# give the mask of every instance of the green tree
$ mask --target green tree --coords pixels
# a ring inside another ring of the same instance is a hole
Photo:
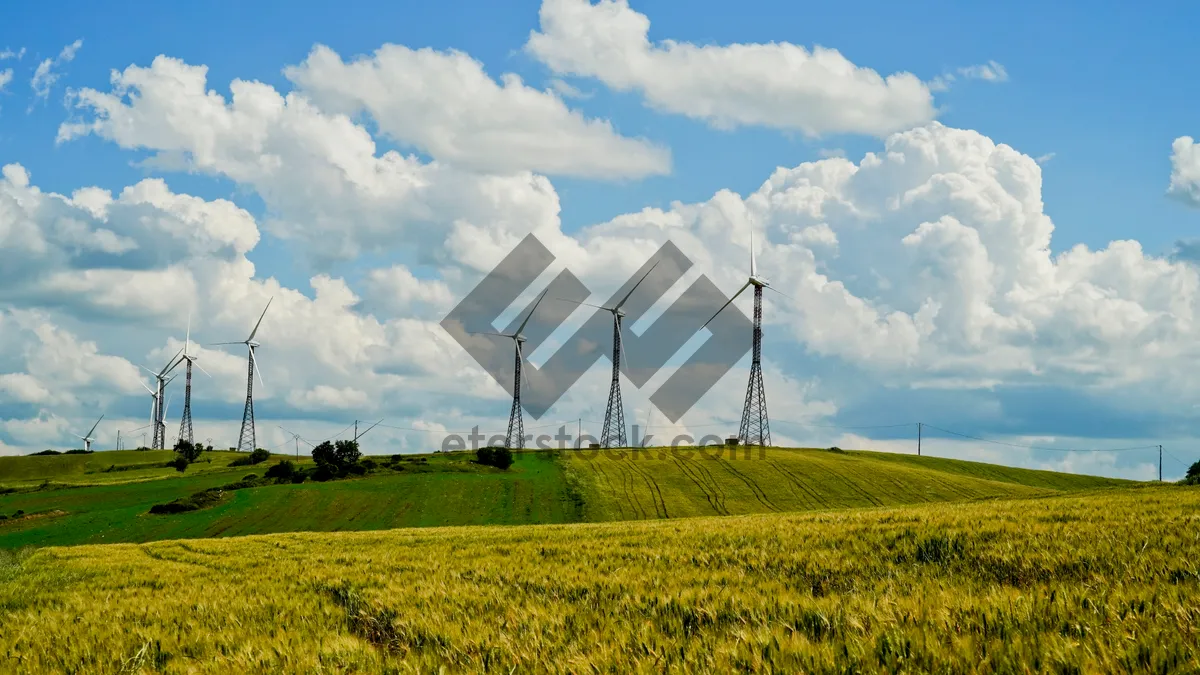
[[[344,469],[359,462],[361,455],[358,442],[353,440],[338,440],[335,445],[335,451],[339,468]]]
[[[196,462],[204,448],[200,445],[191,443],[184,439],[179,439],[175,445],[174,449],[178,456],[183,459],[188,463]]]

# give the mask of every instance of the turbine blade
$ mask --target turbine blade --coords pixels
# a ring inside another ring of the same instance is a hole
[[[771,286],[767,285],[763,287],[776,293],[790,300],[794,300],[795,299]]]
[[[153,390],[151,389],[142,382],[139,379],[139,384],[141,384],[151,395],[156,397],[157,393]]]
[[[618,311],[629,298],[640,284],[643,282],[661,261],[656,261],[651,267],[637,282],[613,309]]]
[[[260,383],[260,387],[265,388],[265,384],[261,376],[261,373],[257,366],[257,360],[253,356],[253,349],[251,349],[251,360],[253,368],[255,373],[258,377]]]
[[[204,370],[202,366],[200,366],[194,359],[190,362],[203,373],[211,379],[211,375]]]
[[[496,336],[510,338],[516,337],[514,335],[492,332],[469,332],[468,335],[485,335]]]
[[[756,261],[754,247],[754,236],[753,227],[751,227],[750,238],[750,265],[751,269],[750,273],[752,277],[756,275]]]
[[[536,310],[537,307],[544,298],[549,289],[548,288],[539,295],[537,300],[531,308],[529,313],[518,329],[514,333],[518,335],[522,332]]]
[[[624,347],[625,341],[623,335],[623,324],[618,320],[618,330],[621,334],[620,347],[620,357],[626,368],[629,369],[629,361]],[[619,366],[617,370],[620,370]]]
[[[556,300],[567,302],[579,305],[587,306],[605,310],[611,309],[602,306],[589,303],[562,298],[553,298]]]
[[[207,346],[213,346],[236,345],[241,345],[246,344],[246,341],[240,341],[236,342],[227,342],[211,343],[207,343]]]
[[[706,327],[713,320],[743,292],[751,285],[751,282],[747,281],[718,311],[707,321],[703,324],[702,328]]]
[[[524,359],[520,341],[515,341],[516,347],[516,352],[518,357],[521,361],[521,375],[527,389],[531,387],[530,381],[526,369],[526,365]]]
[[[159,373],[160,376],[166,374],[172,370],[178,364],[178,360],[183,351],[182,347],[171,359],[167,366]]]
[[[269,300],[263,312],[247,340],[248,342],[253,340],[272,301],[273,301],[273,297],[269,299]]]
[[[157,376],[159,374],[154,371],[144,366],[138,365],[142,368],[153,375]]]
[[[169,405],[172,399],[170,395],[167,400],[166,405],[164,406],[162,418],[165,419],[169,416]]]
[[[186,355],[190,346],[190,329],[191,317],[191,313],[189,310],[187,329],[185,336],[185,341],[184,354]]]
[[[92,434],[98,426],[98,424],[103,420],[104,416],[103,414],[93,426],[86,435],[87,437],[91,437]]]

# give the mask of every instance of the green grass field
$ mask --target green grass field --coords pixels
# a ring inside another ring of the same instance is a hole
[[[164,465],[169,452],[100,452],[90,455],[2,458],[0,483],[18,491],[0,495],[0,515],[24,511],[25,517],[0,522],[0,548],[130,542],[301,531],[375,530],[418,526],[559,523],[795,511],[1054,495],[1062,492],[1130,485],[1127,481],[1008,468],[968,462],[873,453],[775,449],[717,453],[655,448],[640,451],[520,452],[507,472],[475,464],[470,453],[433,454],[404,462],[404,469],[333,482],[275,485],[235,491],[215,507],[173,515],[150,515],[149,507],[263,472],[282,455],[257,466],[229,467],[237,453],[209,453],[183,475]],[[130,467],[123,471],[105,471],[110,466]]]
[[[108,451],[69,455],[0,457],[0,489],[30,487],[46,482],[56,485],[70,486],[125,483],[173,477],[179,473],[165,464],[176,456],[173,451],[167,450],[147,451]],[[229,463],[240,457],[238,452],[214,451],[203,455],[202,461],[188,468],[190,475],[228,470]]]
[[[778,514],[547,526],[432,528],[350,533],[295,533],[237,538],[42,549],[0,555],[0,671],[88,673],[149,672],[532,672],[1094,673],[1193,672],[1200,670],[1200,490],[1172,486],[1152,486],[1036,498]]]

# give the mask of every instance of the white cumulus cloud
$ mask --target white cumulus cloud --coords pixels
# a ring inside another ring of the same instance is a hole
[[[929,87],[910,72],[883,76],[869,68],[857,66],[836,50],[817,46],[810,50],[792,43],[704,45],[673,41],[654,44],[648,38],[650,18],[630,8],[626,0],[543,0],[540,12],[541,30],[532,32],[525,48],[557,74],[597,78],[612,90],[640,92],[650,106],[663,111],[686,115],[722,128],[755,125],[800,131],[811,136],[845,132],[882,135],[930,121],[936,113]]]
[[[517,75],[504,74],[499,84],[486,74],[481,63],[458,51],[415,50],[389,43],[370,56],[346,62],[330,48],[317,45],[302,64],[285,69],[286,76],[325,111],[353,114],[365,109],[388,137],[418,148],[437,159],[473,169],[494,173],[530,170],[548,174],[604,178],[638,177],[669,172],[671,155],[665,147],[619,135],[607,120],[589,119],[569,108],[557,94],[528,87]]]

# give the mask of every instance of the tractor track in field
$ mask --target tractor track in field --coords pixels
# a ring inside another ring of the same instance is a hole
[[[642,468],[633,463],[633,460],[628,460],[631,470],[640,476],[647,485],[657,517],[662,518],[670,518],[667,507],[659,486],[656,480]]]
[[[726,470],[745,484],[760,503],[769,509],[777,512],[781,510],[770,499],[762,489],[757,482],[734,467],[725,459],[718,457],[717,460]]]
[[[776,460],[768,460],[773,468],[784,476],[788,481],[802,492],[813,506],[829,508],[830,504],[820,493],[799,479],[788,469],[783,466]]]
[[[876,506],[881,506],[885,503],[862,488],[856,483],[849,479],[843,474],[826,466],[824,470],[839,480],[856,493],[866,500],[870,504]]]
[[[610,493],[613,497],[613,501],[617,507],[621,519],[625,519],[625,514],[626,510],[625,505],[618,497],[618,492],[607,473],[590,457],[585,459],[594,472],[598,474]]]
[[[648,519],[647,513],[637,495],[633,474],[627,467],[620,463],[614,462],[614,466],[616,466],[621,473],[621,477],[622,487],[626,498],[630,503],[641,519]]]
[[[727,491],[702,461],[697,461],[693,466],[699,474],[703,474],[706,479],[708,484],[712,489],[719,503],[726,514],[730,513],[726,504],[727,496]]]
[[[676,457],[671,457],[682,473],[694,483],[700,490],[710,505],[718,515],[729,515],[728,511],[725,507],[723,499],[719,495],[714,486],[706,485],[698,476],[698,472],[694,469],[687,467],[683,461]]]

